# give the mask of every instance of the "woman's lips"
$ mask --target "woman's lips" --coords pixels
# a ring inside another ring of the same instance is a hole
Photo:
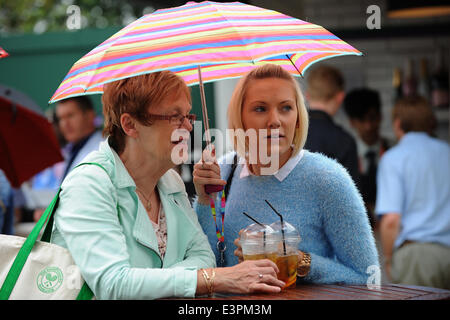
[[[176,144],[174,145],[181,144],[187,144],[187,140],[185,139],[181,139],[178,141],[172,141],[172,144]]]
[[[286,137],[283,135],[269,135],[265,138],[270,139],[280,139]]]

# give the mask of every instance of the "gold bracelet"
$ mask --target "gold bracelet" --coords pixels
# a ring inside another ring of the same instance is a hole
[[[214,284],[215,274],[216,276],[214,268],[212,268],[211,284],[210,291],[210,296],[213,296],[214,294]]]
[[[213,292],[213,283],[215,275],[215,272],[213,268],[212,271],[212,277],[209,276],[205,269],[201,269],[203,277],[204,277],[206,285],[208,291],[210,296],[212,296]]]

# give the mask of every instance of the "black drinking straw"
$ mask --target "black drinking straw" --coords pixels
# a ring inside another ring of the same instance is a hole
[[[283,244],[284,255],[288,254],[286,252],[285,236],[284,233],[284,223],[282,215],[270,204],[268,200],[265,200],[265,201],[278,216],[280,217],[281,225],[282,236]]]
[[[262,227],[265,228],[265,226],[261,223],[259,222],[255,219],[245,212],[242,212],[243,214],[256,223]],[[263,233],[263,240],[264,246],[265,248],[266,238],[266,232],[264,228]]]

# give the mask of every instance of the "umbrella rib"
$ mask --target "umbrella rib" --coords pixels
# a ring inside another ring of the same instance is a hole
[[[247,45],[245,43],[244,39],[242,38],[240,33],[236,28],[230,21],[226,16],[221,13],[222,16],[225,20],[235,32],[236,34],[244,45],[242,46],[246,47]],[[249,56],[252,63],[255,64],[254,61],[253,57]],[[221,12],[220,11],[218,8],[214,7],[214,8],[217,12]],[[243,51],[246,53],[247,53],[247,50]]]
[[[303,75],[292,60],[288,54],[286,54],[286,56],[289,60],[300,75],[303,79],[304,78]]]

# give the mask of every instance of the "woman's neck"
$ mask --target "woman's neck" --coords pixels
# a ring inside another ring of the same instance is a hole
[[[272,160],[267,164],[261,164],[259,160],[256,164],[249,164],[248,166],[250,170],[253,174],[258,176],[261,175],[272,175],[276,173],[281,167],[283,167],[290,158],[294,149],[290,148],[289,151],[285,152],[284,154],[279,156],[278,163],[278,164],[274,163]],[[249,163],[247,158],[247,163]]]
[[[119,155],[128,172],[134,181],[137,187],[143,192],[150,195],[154,190],[158,181],[170,168],[165,164],[158,161],[158,157],[146,155],[140,147],[131,140],[125,147],[123,152]]]

